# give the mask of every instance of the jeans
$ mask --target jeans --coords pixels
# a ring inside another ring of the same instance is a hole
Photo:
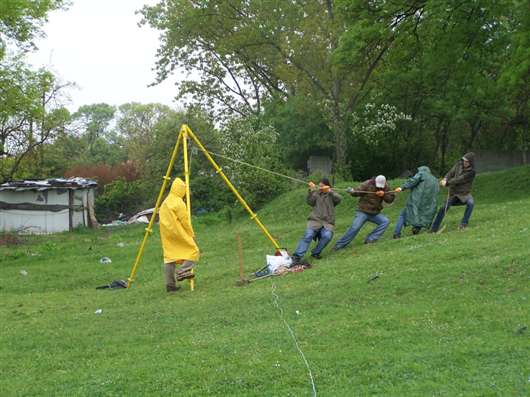
[[[401,233],[402,229],[405,225],[407,217],[406,216],[406,209],[403,209],[400,214],[394,231],[394,235],[401,236]],[[421,230],[422,227],[418,226],[413,226],[412,230],[413,234],[418,234]]]
[[[465,202],[462,201],[456,196],[449,198],[439,210],[431,228],[431,232],[437,232],[444,217],[449,208],[454,205],[457,206],[466,205],[466,208],[464,212],[464,215],[461,221],[461,225],[466,226],[469,222],[474,206],[474,202],[473,198],[470,194]]]
[[[401,235],[401,231],[405,224],[406,220],[406,211],[407,210],[403,209],[400,214],[394,231],[394,235],[398,235],[399,236]]]
[[[308,228],[305,230],[303,238],[299,241],[295,251],[293,255],[299,258],[303,258],[309,247],[313,239],[318,236],[318,242],[311,252],[312,255],[319,255],[328,244],[333,237],[333,232],[322,227],[322,228],[316,230],[311,228]]]
[[[389,220],[381,214],[373,215],[357,210],[351,226],[341,238],[335,243],[335,249],[341,249],[348,245],[356,236],[364,224],[368,221],[377,224],[377,226],[366,238],[365,242],[370,242],[378,240],[383,234],[389,225]]]

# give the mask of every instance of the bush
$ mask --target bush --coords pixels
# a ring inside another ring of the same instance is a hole
[[[118,179],[104,186],[103,193],[96,198],[95,205],[96,215],[99,221],[106,223],[118,218],[121,212],[128,217],[143,209],[144,204],[149,194],[145,184],[140,181],[136,181],[128,182],[123,179]]]

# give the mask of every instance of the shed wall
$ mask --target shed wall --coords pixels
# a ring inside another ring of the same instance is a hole
[[[0,231],[5,232],[21,232],[34,234],[64,232],[70,230],[70,214],[68,209],[61,209],[57,211],[52,211],[44,209],[0,209]],[[0,202],[15,204],[54,205],[69,206],[69,189],[51,189],[42,191],[30,190],[19,191],[7,190],[0,191]],[[72,227],[83,226],[89,226],[87,205],[89,202],[89,196],[94,194],[90,189],[75,189],[73,196],[73,205],[82,207],[72,211]]]

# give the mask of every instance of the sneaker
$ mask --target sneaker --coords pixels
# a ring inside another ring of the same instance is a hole
[[[271,274],[271,273],[270,269],[267,266],[262,269],[254,273],[254,276],[257,278],[259,278],[267,276]]]
[[[393,237],[393,239],[400,239],[401,237],[401,235],[399,234],[394,234]]]
[[[301,258],[299,256],[293,255],[291,256],[292,262],[291,266],[297,265],[301,263]]]
[[[364,244],[373,244],[377,242],[377,240],[366,240],[365,239]]]
[[[182,287],[178,286],[171,286],[167,285],[166,288],[166,292],[170,293],[174,293],[180,289]]]
[[[462,231],[466,229],[467,227],[467,225],[465,224],[460,224],[459,226],[459,230]]]
[[[322,259],[322,256],[319,254],[311,254],[311,257],[318,260]]]

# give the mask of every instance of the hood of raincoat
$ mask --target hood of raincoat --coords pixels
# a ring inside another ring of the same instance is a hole
[[[422,173],[426,173],[431,174],[431,171],[429,167],[427,166],[421,166],[417,168],[418,172]]]
[[[176,178],[173,182],[170,190],[170,194],[182,198],[185,196],[186,188],[186,186],[183,180],[179,178]]]
[[[172,184],[170,192],[162,204],[160,210],[160,223],[160,234],[163,250],[165,263],[170,263],[184,260],[188,260],[196,262],[199,258],[199,250],[194,239],[194,234],[188,210],[183,200],[186,190],[186,185],[180,178],[176,178]]]

